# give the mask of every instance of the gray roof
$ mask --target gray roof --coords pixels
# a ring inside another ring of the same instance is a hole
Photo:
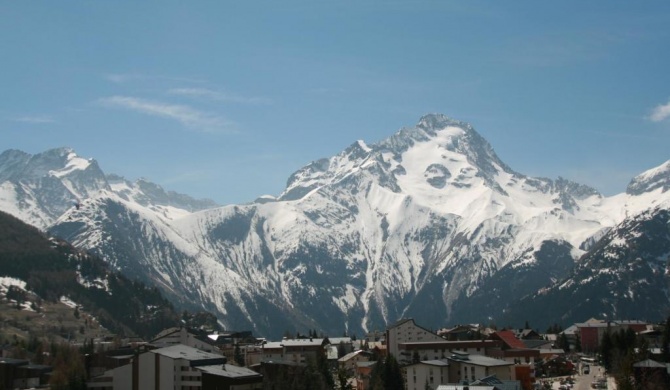
[[[369,361],[367,362],[357,362],[357,367],[369,367],[374,365],[378,362],[374,361]]]
[[[366,355],[369,357],[373,354],[369,352],[362,350],[356,350],[358,351],[351,352],[338,359],[338,361],[343,362],[345,362],[357,355],[362,354]]]
[[[449,366],[449,361],[446,359],[438,359],[436,360],[428,360],[422,361],[419,363],[423,364],[435,366]]]
[[[324,338],[314,338],[312,339],[287,339],[282,341],[281,344],[286,347],[307,346],[321,346],[324,342]]]
[[[341,342],[348,344],[352,343],[352,341],[351,337],[329,337],[330,344],[335,345],[340,343]]]
[[[247,368],[226,364],[217,364],[219,365],[198,366],[197,369],[204,372],[215,375],[220,376],[232,378],[259,377],[260,379],[261,375],[254,371]]]
[[[194,361],[201,360],[216,359],[220,359],[225,358],[221,355],[203,351],[195,348],[180,344],[176,344],[171,346],[154,350],[149,351],[149,352],[162,355],[174,359],[182,359]]]
[[[642,361],[634,364],[633,367],[640,368],[666,368],[666,364],[664,363],[660,363],[656,361],[649,359]]]
[[[447,359],[455,363],[460,363],[471,364],[479,366],[491,367],[502,366],[511,366],[515,363],[501,360],[486,356],[480,355],[469,355],[463,354],[458,357],[454,357],[457,355],[453,355]]]
[[[264,344],[263,343],[263,348],[266,349],[282,349],[283,347],[283,346],[282,342],[268,342]]]
[[[552,341],[546,340],[522,340],[522,341],[527,348],[534,349],[538,349],[543,346],[548,345],[550,346],[552,343]]]

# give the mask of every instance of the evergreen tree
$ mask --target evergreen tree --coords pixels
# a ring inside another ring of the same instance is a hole
[[[666,362],[670,362],[670,316],[668,316],[666,320],[662,335],[662,339],[661,344],[662,361]]]
[[[404,383],[401,369],[397,361],[394,356],[389,353],[385,359],[382,376],[383,374],[382,380],[384,384],[384,390],[404,390]]]
[[[565,333],[560,333],[557,342],[559,348],[564,350],[567,354],[570,350],[570,347],[569,342]]]
[[[346,355],[346,347],[344,341],[340,341],[340,342],[337,349],[338,351],[338,358],[340,358]]]
[[[340,390],[353,390],[353,388],[349,382],[349,377],[345,368],[344,367],[340,367],[337,371],[337,389]]]
[[[329,368],[327,358],[324,350],[322,350],[317,353],[317,368],[319,372],[323,379],[323,383],[327,386],[326,388],[330,389],[334,388],[334,380],[331,372]]]
[[[612,368],[612,356],[614,347],[613,343],[612,338],[608,329],[603,335],[600,346],[600,352],[602,360],[603,366],[605,367],[606,371],[610,371]]]

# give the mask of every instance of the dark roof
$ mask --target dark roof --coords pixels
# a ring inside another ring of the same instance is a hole
[[[551,345],[552,343],[551,341],[547,340],[522,340],[522,341],[526,348],[533,349],[538,349],[546,345]]]
[[[492,347],[498,347],[501,345],[501,341],[497,340],[469,340],[451,341],[442,339],[444,340],[399,343],[400,347],[408,350],[415,349],[438,348],[451,348],[455,349],[460,348],[470,348],[483,347],[487,348]]]
[[[28,360],[20,359],[4,358],[0,358],[0,363],[5,364],[15,365],[17,366],[30,364]]]
[[[286,360],[276,359],[278,360],[273,360],[269,359],[271,360],[263,360],[261,361],[261,365],[276,365],[297,366],[306,366],[306,363],[302,363]]]
[[[633,367],[640,368],[665,368],[668,366],[664,363],[662,363],[652,360],[653,359],[648,359],[634,364]]]

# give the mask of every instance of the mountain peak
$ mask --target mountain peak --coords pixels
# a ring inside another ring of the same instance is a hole
[[[640,174],[631,180],[627,188],[626,193],[632,195],[641,195],[642,193],[654,191],[659,188],[662,188],[662,193],[670,189],[670,159],[664,163],[654,168],[648,170]]]
[[[449,126],[453,126],[462,128],[465,130],[470,130],[473,128],[469,123],[453,119],[443,114],[437,113],[430,113],[432,114],[427,114],[421,117],[416,127],[426,130],[439,130]]]

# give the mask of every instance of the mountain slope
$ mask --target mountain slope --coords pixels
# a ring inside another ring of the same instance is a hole
[[[413,128],[406,128],[374,145],[359,141],[333,157],[316,161],[292,174],[284,191],[276,199],[264,198],[253,204],[228,206],[193,212],[161,204],[156,196],[148,203],[110,183],[66,210],[50,228],[52,232],[85,249],[98,254],[115,267],[148,282],[157,283],[166,294],[186,307],[201,307],[217,313],[225,326],[251,329],[268,336],[279,336],[286,330],[316,328],[332,333],[380,328],[408,314],[430,327],[450,322],[481,321],[504,314],[523,297],[568,276],[576,261],[616,224],[670,198],[662,184],[663,168],[639,176],[628,193],[606,198],[590,187],[562,179],[532,178],[514,171],[497,157],[491,146],[468,124],[439,115],[427,115]]]
[[[567,276],[552,285],[524,298],[519,306],[511,309],[508,319],[520,314],[521,309],[540,314],[538,326],[549,326],[547,321],[542,322],[542,318],[550,319],[559,314],[563,323],[569,323],[581,321],[590,316],[597,316],[612,319],[639,319],[653,321],[659,321],[670,314],[670,205],[666,202],[656,207],[627,218],[611,230],[586,254],[579,260],[577,265]]]
[[[0,264],[1,276],[24,282],[25,290],[36,294],[41,300],[49,302],[58,302],[65,298],[78,304],[88,313],[94,316],[104,326],[113,332],[123,335],[136,335],[151,337],[163,328],[179,324],[181,319],[170,303],[162,297],[158,290],[130,280],[118,272],[110,271],[106,263],[73,247],[68,243],[47,237],[36,229],[7,214],[0,212]],[[212,325],[216,326],[215,322],[210,321]]]

